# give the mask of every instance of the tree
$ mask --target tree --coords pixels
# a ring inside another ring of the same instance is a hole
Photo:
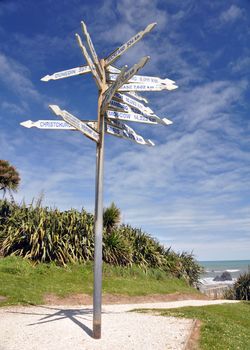
[[[114,203],[112,203],[109,207],[104,210],[103,217],[103,224],[104,226],[107,230],[107,232],[111,232],[112,230],[113,229],[119,225],[121,218],[121,213],[119,207],[118,209]]]
[[[15,167],[10,165],[8,161],[4,160],[0,160],[0,190],[3,190],[3,198],[5,197],[6,193],[7,189],[8,190],[11,197],[13,199],[11,192],[12,191],[16,191],[18,187],[20,181],[20,177],[18,172]]]

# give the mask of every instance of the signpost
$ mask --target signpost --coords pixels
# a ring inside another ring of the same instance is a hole
[[[86,136],[94,141],[99,142],[99,136],[98,132],[90,127],[85,123],[84,123],[80,120],[65,110],[61,110],[57,105],[49,105],[49,107],[57,116],[61,116],[65,121],[73,127],[81,132]]]
[[[169,78],[162,79],[158,77],[146,76],[138,75],[134,75],[129,81],[129,83],[149,83],[164,84],[166,85],[171,84],[175,84],[175,81],[168,79]],[[107,76],[109,81],[115,81],[116,79],[117,74],[109,73]]]
[[[128,83],[121,86],[118,91],[120,92],[122,91],[124,92],[129,91],[153,91],[170,90],[168,91],[174,90],[178,88],[178,86],[173,84],[169,85],[156,83]]]
[[[147,139],[145,139],[140,135],[137,134],[132,128],[125,124],[118,121],[114,121],[113,123],[108,122],[107,121],[105,125],[106,127],[106,132],[109,134],[126,139],[131,140],[139,144],[151,146],[154,146],[154,144],[151,140]]]
[[[154,113],[151,108],[144,106],[143,104],[128,96],[120,93],[117,93],[114,95],[114,99],[117,99],[118,101],[122,101],[129,106],[133,107],[135,108],[143,113],[148,114],[152,114]]]
[[[51,75],[47,75],[40,79],[42,81],[46,82],[52,80],[56,80],[79,75],[91,72],[91,70],[88,65],[84,65],[86,66],[82,66],[58,72]]]
[[[130,112],[132,113],[119,112],[115,111],[111,111],[107,110],[106,112],[107,118],[114,119],[130,121],[142,123],[155,124],[169,125],[173,122],[166,118],[161,119],[161,118],[155,115],[148,115],[148,116],[136,113]]]
[[[76,38],[80,48],[81,48],[83,54],[86,59],[87,62],[89,67],[90,68],[96,82],[99,89],[100,91],[102,88],[102,82],[100,77],[92,60],[87,51],[85,47],[82,43],[82,41],[79,35],[77,34],[75,34]]]
[[[144,66],[149,59],[149,57],[143,57],[140,61],[133,66],[127,71],[125,71],[125,67],[124,67],[114,83],[109,87],[107,91],[105,91],[104,97],[101,108],[101,112],[105,112],[109,103],[117,90],[125,83],[140,69]]]
[[[144,57],[128,71],[126,66],[121,69],[110,65],[115,61],[131,47],[134,45],[155,27],[156,23],[149,24],[146,28],[138,33],[104,59],[99,59],[94,48],[93,43],[89,34],[85,23],[81,22],[82,30],[86,40],[91,56],[90,56],[79,35],[76,34],[77,41],[82,52],[87,62],[87,65],[66,70],[49,75],[44,76],[41,80],[46,82],[52,80],[57,80],[73,76],[81,75],[91,72],[97,84],[99,91],[97,121],[82,121],[65,110],[61,110],[59,106],[55,105],[49,105],[50,109],[65,121],[41,120],[34,122],[30,120],[21,123],[21,125],[27,128],[35,127],[41,129],[64,130],[78,130],[86,136],[96,143],[96,181],[95,204],[95,230],[94,277],[93,306],[93,337],[97,339],[101,338],[102,272],[102,243],[103,221],[103,174],[104,152],[104,132],[114,136],[133,141],[142,145],[154,146],[154,142],[139,135],[129,126],[120,121],[123,120],[151,124],[156,124],[169,125],[173,122],[166,118],[161,119],[148,107],[144,106],[141,102],[148,103],[146,99],[135,92],[138,91],[150,91],[173,90],[178,87],[175,82],[169,79],[161,79],[157,77],[135,75],[147,62],[149,57]],[[125,94],[119,92],[126,92]]]
[[[135,44],[140,40],[156,26],[156,23],[151,23],[142,31],[141,31],[131,38],[124,44],[111,53],[105,60],[105,66],[107,66],[109,65],[116,60],[123,54],[131,47]]]
[[[55,130],[77,130],[64,121],[50,120],[39,120],[35,122],[28,120],[29,121],[22,122],[19,124],[27,128],[35,127],[40,129]]]
[[[113,121],[105,121],[105,132],[108,134],[130,140],[142,145],[154,146],[154,143],[150,140],[145,139],[141,136],[136,133],[132,128],[125,124],[115,120]],[[54,130],[66,130],[77,131],[77,129],[64,121],[46,120],[39,120],[35,122],[28,120],[19,124],[27,128],[35,127],[39,129]],[[81,121],[89,126],[94,129],[98,128],[97,127],[97,123],[95,121],[81,120]]]

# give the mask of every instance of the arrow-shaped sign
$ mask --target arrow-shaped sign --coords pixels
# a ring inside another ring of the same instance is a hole
[[[175,84],[175,81],[168,79],[169,78],[162,79],[158,77],[149,76],[135,75],[127,82],[130,83],[151,83],[158,84],[171,85]],[[116,79],[117,74],[112,73],[108,73],[107,76],[108,80],[111,81],[115,81]]]
[[[39,120],[34,122],[34,121],[29,120],[27,121],[22,122],[19,124],[27,128],[35,127],[40,129],[51,130],[78,130],[66,122],[65,121],[51,120]],[[80,120],[90,126],[93,129],[97,129],[97,123],[96,121],[86,120]]]
[[[107,74],[109,73],[118,74],[120,73],[120,69],[112,65],[108,65],[110,66],[105,67],[106,73]]]
[[[67,123],[65,121],[51,120],[39,120],[34,122],[34,121],[29,120],[27,121],[22,122],[19,124],[27,128],[35,127],[40,129],[65,130],[75,130],[75,128],[71,126]]]
[[[144,102],[144,103],[148,104],[148,100],[144,97],[134,91],[127,91],[126,94],[130,94],[128,95],[132,96],[137,99]]]
[[[86,25],[82,20],[81,22],[82,30],[86,38],[87,44],[88,42],[89,49],[91,53],[94,60],[94,62],[99,71],[100,75],[102,75],[102,69],[96,52],[92,41],[87,29]]]
[[[149,59],[149,56],[145,57],[143,57],[139,62],[132,66],[129,70],[125,71],[125,67],[123,68],[121,72],[118,76],[116,81],[105,91],[104,96],[104,97],[101,108],[101,112],[103,113],[106,109],[109,103],[117,90],[123,85],[140,69],[146,64]]]
[[[116,93],[114,96],[114,98],[120,101],[122,101],[126,103],[128,105],[135,108],[145,114],[154,114],[154,112],[150,108],[143,105],[143,104],[128,96],[120,93]]]
[[[71,69],[58,72],[55,73],[51,75],[47,75],[42,78],[41,77],[41,81],[45,81],[46,82],[50,80],[56,80],[66,78],[73,76],[79,75],[91,72],[91,70],[88,65],[83,66],[77,67]]]
[[[172,121],[166,118],[161,119],[161,118],[155,115],[151,116],[152,115],[146,116],[141,114],[133,113],[129,113],[113,111],[107,110],[106,113],[107,118],[112,119],[124,120],[128,121],[144,123],[151,124],[156,124],[169,125],[173,123]]]
[[[160,84],[148,83],[127,83],[129,84],[125,84],[119,88],[119,91],[150,91],[173,90],[178,88],[178,86],[173,84],[166,85]]]
[[[154,144],[151,140],[147,139],[145,139],[140,135],[137,134],[132,128],[125,124],[118,121],[115,121],[111,122],[106,122],[105,125],[106,131],[107,133],[121,138],[128,139],[142,145],[154,146]]]
[[[65,110],[61,110],[58,105],[49,105],[49,107],[57,116],[61,116],[65,121],[76,129],[82,132],[84,135],[97,142],[99,141],[99,133],[95,130],[89,126],[85,123],[84,123],[80,120]]]
[[[131,112],[131,108],[127,105],[122,103],[115,100],[111,100],[109,103],[108,107],[109,111],[111,109],[122,111],[129,112]],[[116,93],[114,96],[115,97]]]
[[[137,108],[135,108],[126,104],[120,102],[113,99],[114,100],[111,100],[109,104],[107,109],[110,110],[116,110],[129,113],[136,113],[144,115],[150,115],[153,113],[147,113],[146,111],[142,111]],[[114,99],[116,95],[115,93],[114,97]],[[151,108],[150,111],[152,111]]]
[[[82,42],[81,37],[77,34],[75,34],[75,35],[77,39],[78,44],[82,51],[83,55],[84,55],[94,77],[98,87],[101,89],[103,84],[102,83],[101,79],[92,60],[89,55],[85,47]]]
[[[107,107],[114,95],[118,88],[123,85],[123,79],[125,72],[126,66],[124,66],[121,71],[117,78],[117,80],[105,91],[103,95],[103,99],[101,107],[101,114],[102,112],[103,114]]]
[[[156,23],[151,23],[142,31],[141,31],[131,38],[124,44],[112,52],[105,60],[105,66],[107,66],[109,65],[117,59],[125,52],[131,47],[135,44],[140,40],[156,26]]]
[[[125,124],[118,121],[111,122],[105,122],[106,128],[105,132],[109,134],[127,139],[134,141],[137,143],[152,146],[155,144],[150,140],[146,140],[141,136],[137,134],[134,130]],[[53,130],[67,130],[76,131],[77,129],[64,121],[50,120],[43,120],[33,121],[29,120],[19,123],[23,126],[27,128],[35,127],[40,129]],[[96,128],[96,122],[92,121],[82,120],[83,123],[93,128]]]

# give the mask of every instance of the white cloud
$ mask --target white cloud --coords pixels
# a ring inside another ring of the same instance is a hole
[[[29,77],[29,73],[28,69],[19,63],[3,54],[0,54],[0,64],[1,68],[0,73],[0,81],[2,81],[14,95],[18,94],[19,96],[32,98],[38,100],[40,99],[40,95],[34,86]]]
[[[23,114],[25,112],[26,108],[24,106],[18,105],[14,103],[11,103],[7,101],[3,101],[0,105],[0,107],[4,112],[8,112],[12,114]]]
[[[231,23],[239,19],[243,18],[244,14],[244,11],[240,8],[237,6],[233,4],[228,9],[221,13],[220,17],[220,21],[224,23],[228,23],[231,22]]]
[[[239,58],[238,58],[236,62],[230,62],[230,70],[231,68],[233,72],[236,73],[244,74],[246,78],[248,77],[247,73],[249,72],[250,62],[250,52],[245,52],[244,56]]]

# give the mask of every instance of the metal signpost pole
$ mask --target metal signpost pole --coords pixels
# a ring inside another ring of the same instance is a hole
[[[99,60],[89,34],[85,23],[81,21],[83,33],[86,39],[92,59],[83,43],[80,36],[76,34],[78,44],[88,64],[86,65],[44,76],[41,80],[46,82],[50,80],[56,80],[91,72],[99,89],[97,129],[96,126],[96,120],[81,120],[65,110],[61,110],[59,106],[55,105],[49,106],[53,113],[61,118],[65,121],[60,123],[52,120],[39,120],[34,122],[30,120],[21,123],[21,125],[27,128],[36,127],[40,129],[69,130],[78,130],[97,144],[96,153],[96,182],[95,205],[95,231],[94,274],[93,307],[93,338],[97,339],[101,338],[102,281],[102,256],[103,222],[103,195],[104,151],[104,138],[105,132],[111,135],[132,141],[142,145],[155,146],[152,141],[139,135],[128,125],[122,122],[123,120],[131,122],[155,124],[169,125],[173,122],[166,118],[160,118],[148,107],[145,106],[137,100],[147,102],[146,98],[139,96],[136,91],[150,91],[173,90],[178,87],[173,80],[156,77],[135,75],[149,61],[149,56],[143,58],[128,70],[126,66],[122,68],[117,68],[111,65],[115,61],[131,47],[134,45],[155,27],[156,23],[152,23],[110,54],[106,59]]]
[[[104,115],[101,111],[101,107],[103,96],[103,91],[105,87],[105,76],[103,60],[102,59],[101,64],[103,71],[103,75],[102,80],[103,84],[102,88],[99,92],[98,105],[98,123],[99,141],[96,147],[96,182],[95,205],[95,239],[94,262],[94,279],[93,302],[93,336],[96,340],[101,338],[101,317],[102,295],[102,246],[103,224],[103,188],[104,156]]]

